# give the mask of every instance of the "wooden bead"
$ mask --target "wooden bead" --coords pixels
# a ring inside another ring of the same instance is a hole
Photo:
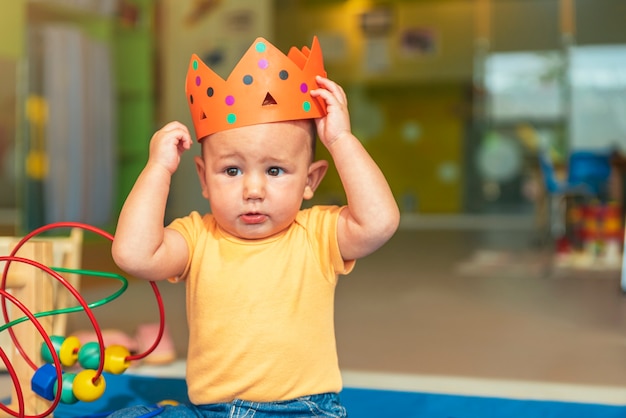
[[[106,383],[102,375],[94,381],[97,371],[88,369],[77,373],[74,379],[72,389],[75,396],[78,400],[86,402],[91,402],[100,398],[106,389]]]
[[[100,360],[100,345],[96,342],[88,342],[81,347],[78,353],[78,361],[81,366],[86,369],[91,369],[95,370],[98,369]]]
[[[130,352],[127,348],[120,345],[112,345],[105,348],[105,353],[104,370],[110,373],[115,374],[121,374],[125,372],[129,366],[129,361],[126,359],[130,356]]]
[[[65,339],[61,345],[59,352],[59,357],[60,361],[63,366],[69,367],[73,366],[76,362],[78,357],[78,352],[81,345],[80,340],[74,336],[70,336]]]

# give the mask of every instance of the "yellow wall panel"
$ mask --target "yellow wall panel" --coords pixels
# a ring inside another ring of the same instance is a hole
[[[25,17],[26,8],[25,4],[25,0],[12,0],[2,2],[0,17],[0,57],[5,57],[17,59],[23,55],[24,47]]]
[[[320,37],[329,76],[343,86],[348,95],[353,130],[383,170],[404,213],[457,213],[463,211],[463,144],[469,99],[466,90],[471,81],[473,45],[473,3],[465,1],[384,3],[361,0],[301,7],[280,2],[276,17],[277,43],[284,50],[291,46],[309,44],[313,35]],[[339,179],[332,167],[316,195],[316,202],[343,203],[345,199]],[[404,50],[403,35],[423,31],[432,35],[433,50]],[[382,12],[375,19],[389,17],[389,25],[380,34],[365,30],[361,24],[363,14]],[[327,152],[320,146],[318,157],[329,159]]]
[[[358,115],[359,104],[351,96],[348,88],[350,106],[358,111],[351,114],[354,131],[384,172],[403,212],[436,213],[458,213],[463,211],[462,191],[463,187],[463,144],[466,98],[464,85],[443,84],[434,86],[404,85],[369,88],[364,95],[359,95],[358,100],[371,102],[372,111],[362,117]],[[342,204],[344,196],[336,173],[332,168],[317,192],[316,200]],[[366,119],[380,117],[382,125],[379,132],[370,136]],[[323,149],[319,149],[318,157],[328,159],[328,153]]]

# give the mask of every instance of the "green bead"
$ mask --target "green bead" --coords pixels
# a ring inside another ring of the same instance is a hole
[[[41,356],[43,360],[47,363],[54,364],[54,356],[53,356],[45,342],[43,342],[41,346]],[[63,336],[54,335],[49,337],[58,358],[60,348],[65,339],[66,338]]]
[[[100,360],[100,345],[96,342],[88,342],[81,347],[78,353],[78,362],[83,368],[88,369],[97,370],[99,366]]]
[[[64,373],[62,376],[62,382],[61,397],[60,402],[67,404],[73,404],[79,401],[73,393],[73,386],[76,375],[75,373]],[[58,389],[58,382],[55,382],[54,388],[55,394]]]

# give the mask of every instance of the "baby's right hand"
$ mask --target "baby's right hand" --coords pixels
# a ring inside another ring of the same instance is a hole
[[[179,122],[175,121],[167,124],[153,135],[150,142],[150,146],[149,163],[159,165],[166,169],[171,175],[176,171],[180,162],[180,158],[183,152],[190,149],[193,142],[191,136],[187,127]]]

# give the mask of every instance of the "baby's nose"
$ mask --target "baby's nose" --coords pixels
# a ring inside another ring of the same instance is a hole
[[[249,174],[245,176],[244,193],[244,198],[248,200],[251,199],[260,199],[264,198],[265,192],[265,181],[264,176],[253,174]]]

